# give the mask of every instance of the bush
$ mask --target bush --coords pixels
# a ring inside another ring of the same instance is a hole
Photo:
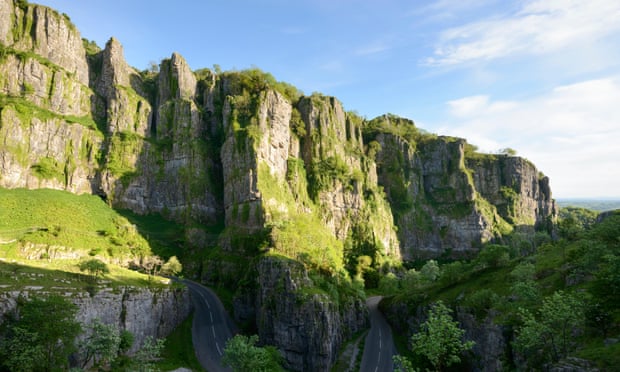
[[[509,247],[504,245],[492,244],[486,244],[479,253],[476,260],[478,263],[481,269],[488,268],[496,268],[504,266],[508,263],[510,259],[509,252]]]

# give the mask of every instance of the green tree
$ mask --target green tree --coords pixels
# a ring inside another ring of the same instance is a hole
[[[3,364],[11,370],[51,371],[66,367],[68,363],[68,356],[75,350],[74,338],[81,332],[81,325],[74,320],[78,307],[59,295],[51,295],[45,298],[34,297],[18,306],[19,319],[8,326],[8,336],[2,341],[3,359]]]
[[[434,282],[440,275],[440,269],[438,263],[434,260],[428,260],[421,269],[420,272],[422,278],[426,281],[430,282]]]
[[[85,354],[85,358],[82,367],[86,367],[91,360],[94,362],[95,366],[102,367],[106,367],[118,354],[121,341],[120,332],[116,326],[102,323],[99,319],[95,319],[91,327],[91,333],[81,346]]]
[[[415,270],[416,269],[409,269],[404,275],[402,281],[402,287],[406,290],[412,290],[418,287],[418,286],[420,282],[420,276],[421,276],[420,272]]]
[[[527,262],[525,262],[518,265],[511,271],[510,276],[512,280],[511,289],[511,293],[516,296],[517,300],[526,305],[531,305],[539,302],[540,294],[535,278],[535,274],[536,270],[534,264]]]
[[[159,359],[165,344],[165,339],[155,339],[151,336],[147,336],[141,349],[134,355],[134,364],[138,371],[143,372],[149,372],[154,370],[154,363]]]
[[[508,147],[507,147],[499,150],[498,149],[498,153],[502,155],[515,156],[517,155],[517,151],[515,149]]]
[[[257,335],[248,336],[240,335],[236,335],[227,342],[222,360],[223,365],[231,367],[234,372],[242,372],[281,371],[283,370],[279,363],[281,358],[278,351],[273,347],[260,347],[256,346],[258,339]]]
[[[398,290],[399,281],[395,274],[391,272],[389,272],[379,280],[379,289],[383,295],[388,295],[395,294]]]
[[[582,302],[574,295],[566,294],[562,291],[558,291],[544,299],[542,307],[539,309],[537,318],[528,310],[520,309],[520,315],[523,325],[518,329],[514,344],[517,350],[526,356],[531,367],[539,366],[547,362],[555,362],[567,356],[574,346],[571,334],[574,330],[582,328],[584,324],[584,308]]]
[[[451,310],[446,307],[442,301],[438,301],[430,310],[428,319],[421,326],[420,332],[414,334],[411,338],[412,351],[417,354],[426,358],[437,372],[451,365],[461,361],[461,354],[470,349],[476,344],[472,341],[463,341],[463,336],[465,331],[458,326],[458,322],[454,321],[451,315]]]
[[[119,354],[127,352],[133,345],[134,341],[134,336],[130,331],[124,330],[120,332],[119,353]]]
[[[464,279],[467,273],[467,269],[461,261],[455,261],[448,264],[442,265],[439,281],[442,286],[448,286],[456,283]]]
[[[504,245],[492,244],[486,244],[481,250],[478,254],[476,260],[482,268],[494,268],[501,267],[505,265],[509,262],[510,258],[509,253],[509,247]]]
[[[6,334],[4,339],[0,339],[0,355],[1,365],[11,371],[20,372],[26,372],[35,370],[43,364],[42,358],[44,354],[42,346],[37,343],[37,333],[15,326],[10,328]]]
[[[172,275],[176,275],[181,272],[183,268],[182,265],[176,256],[171,256],[168,260],[162,267],[161,271],[163,274]]]
[[[110,272],[108,266],[103,262],[98,259],[93,258],[83,261],[78,264],[78,268],[82,271],[86,271],[95,278],[101,276]]]

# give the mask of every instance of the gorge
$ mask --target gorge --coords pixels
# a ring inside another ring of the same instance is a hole
[[[207,69],[193,70],[178,52],[163,60],[156,69],[139,71],[126,63],[121,42],[112,37],[102,49],[82,37],[68,17],[46,7],[15,0],[0,1],[0,188],[53,189],[100,196],[113,209],[129,210],[138,215],[159,214],[184,227],[187,248],[199,253],[200,261],[182,262],[190,275],[204,283],[231,291],[234,318],[246,331],[258,333],[261,343],[278,347],[287,369],[299,371],[327,371],[333,366],[344,343],[369,326],[364,289],[404,262],[474,258],[486,243],[500,243],[505,236],[515,233],[533,236],[538,230],[553,234],[557,211],[548,180],[529,160],[509,154],[482,154],[463,139],[432,134],[416,127],[414,121],[388,114],[369,120],[346,110],[336,98],[315,94],[309,96],[257,69],[224,72]],[[162,314],[174,314],[172,321],[161,314],[139,326],[135,333],[165,335],[189,313],[188,291],[179,290],[167,294],[140,293],[145,302],[165,307]],[[105,293],[80,303],[84,314],[127,301],[126,294],[110,295],[105,305],[96,304]],[[101,319],[118,318],[119,314],[100,314]],[[157,330],[146,330],[154,324],[166,325]]]

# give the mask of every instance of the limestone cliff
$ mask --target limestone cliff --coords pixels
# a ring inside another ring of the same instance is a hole
[[[458,307],[455,313],[455,318],[459,323],[459,327],[465,330],[465,338],[475,342],[472,352],[473,356],[471,365],[466,368],[472,371],[491,372],[502,371],[506,369],[508,365],[509,345],[511,340],[506,337],[507,333],[503,326],[493,323],[494,313],[488,314],[482,319],[478,319],[468,309]],[[413,334],[419,331],[421,326],[428,318],[428,306],[423,306],[413,301],[383,301],[381,305],[382,310],[393,327],[407,327],[406,336],[409,340]]]
[[[256,69],[218,73],[205,69],[194,71],[177,52],[150,71],[137,71],[126,63],[120,42],[112,37],[102,50],[85,41],[67,18],[48,8],[10,0],[0,1],[0,187],[52,188],[102,195],[113,207],[130,209],[139,214],[157,213],[199,229],[204,225],[217,232],[195,244],[207,252],[201,277],[235,290],[236,317],[261,334],[261,341],[279,346],[290,369],[327,370],[344,340],[363,326],[364,303],[361,292],[364,263],[381,273],[385,266],[406,259],[472,255],[482,244],[519,229],[543,228],[556,215],[548,180],[529,162],[518,157],[475,154],[463,139],[431,135],[416,128],[412,121],[388,115],[369,121],[345,110],[337,99],[316,94],[308,96]]]
[[[103,323],[116,326],[120,330],[126,330],[134,334],[134,342],[128,353],[136,352],[143,344],[147,337],[164,338],[189,315],[191,308],[189,296],[189,291],[185,288],[167,289],[154,289],[130,287],[115,289],[108,288],[91,295],[85,292],[63,294],[79,308],[75,319],[82,324],[85,331],[79,338],[87,337],[88,327],[95,319],[99,319]],[[15,312],[19,296],[26,298],[33,295],[42,295],[41,291],[25,290],[25,291],[0,292],[0,321],[6,313]]]
[[[372,120],[366,131],[368,143],[375,143],[379,182],[385,189],[394,214],[400,240],[402,255],[406,258],[431,258],[446,255],[455,258],[471,255],[484,243],[500,238],[517,228],[527,230],[547,228],[557,214],[557,209],[551,195],[548,178],[540,174],[530,162],[519,157],[504,155],[488,155],[475,153],[463,139],[430,135],[417,129],[411,121],[389,115]]]
[[[332,298],[327,294],[310,289],[315,285],[309,277],[303,265],[297,262],[270,257],[261,260],[258,266],[258,292],[256,300],[256,320],[259,327],[259,335],[262,342],[278,346],[284,355],[287,369],[299,371],[327,371],[334,363],[341,345],[347,340],[367,326],[367,310],[364,303],[353,297],[340,293],[337,298]]]

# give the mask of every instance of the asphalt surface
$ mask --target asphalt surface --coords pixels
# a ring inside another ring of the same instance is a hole
[[[396,351],[393,341],[391,328],[383,315],[378,309],[378,305],[382,297],[380,296],[375,296],[367,299],[371,324],[371,328],[366,337],[363,355],[360,370],[362,372],[378,372],[393,371],[394,367],[392,358]]]
[[[194,282],[186,280],[181,281],[189,288],[194,308],[194,315],[192,327],[192,338],[193,344],[197,358],[201,365],[209,372],[231,371],[231,369],[222,366],[221,360],[227,340],[231,338],[237,333],[237,329],[229,315],[226,312],[222,303],[212,290]]]

